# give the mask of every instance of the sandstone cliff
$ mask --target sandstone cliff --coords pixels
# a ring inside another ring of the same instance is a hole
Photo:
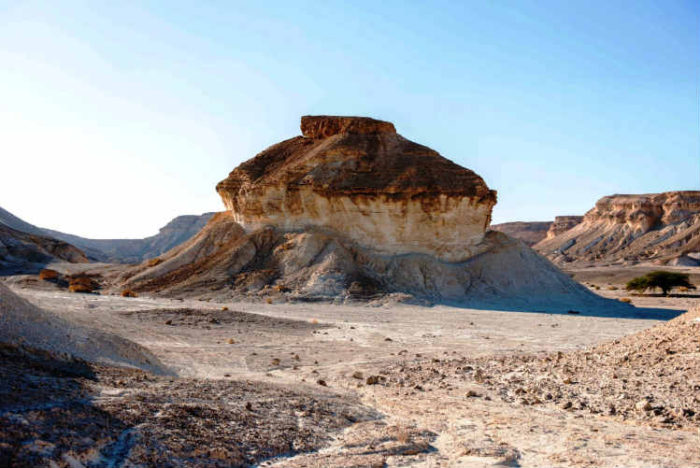
[[[655,194],[633,195],[615,195],[603,197],[584,217],[581,223],[562,233],[537,244],[535,248],[557,263],[600,264],[614,264],[648,262],[666,263],[680,257],[692,259],[700,250],[700,191],[680,191]]]
[[[570,279],[521,242],[487,229],[496,195],[478,175],[447,160],[434,151],[398,136],[392,124],[371,119],[323,116],[302,118],[302,135],[274,145],[238,167],[216,188],[228,210],[214,216],[203,230],[187,242],[162,255],[157,263],[147,262],[128,271],[121,279],[122,286],[162,295],[220,298],[264,297],[268,300],[407,300],[469,304],[476,307],[519,308],[542,310],[595,310],[610,304]]]
[[[449,261],[463,260],[475,254],[489,222],[496,195],[477,174],[446,159],[427,147],[412,142],[397,134],[392,124],[372,119],[322,116],[316,117],[302,117],[301,128],[303,135],[276,144],[239,166],[224,180],[217,185],[217,190],[236,221],[248,233],[266,226],[298,231],[314,226],[341,232],[361,245],[392,254],[415,252],[427,253]]]

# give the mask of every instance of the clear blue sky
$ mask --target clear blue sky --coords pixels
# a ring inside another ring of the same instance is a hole
[[[479,173],[500,195],[493,222],[551,219],[558,214],[583,214],[601,195],[700,188],[700,1],[630,1],[330,1],[194,2],[0,1],[0,153],[2,157],[0,205],[34,224],[92,237],[139,237],[150,234],[175,215],[223,209],[213,186],[235,166],[275,142],[297,134],[301,114],[367,115],[394,122],[400,133]]]

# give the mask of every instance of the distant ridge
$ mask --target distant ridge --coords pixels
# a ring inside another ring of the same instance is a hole
[[[50,229],[38,227],[23,220],[4,209],[0,207],[0,224],[23,233],[59,239],[83,250],[89,259],[93,261],[116,263],[139,263],[146,259],[155,257],[186,241],[202,229],[214,213],[205,213],[201,215],[185,215],[176,217],[159,230],[159,234],[141,239],[91,239]]]

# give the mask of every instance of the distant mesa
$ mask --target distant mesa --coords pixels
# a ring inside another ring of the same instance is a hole
[[[540,222],[536,221],[529,222],[525,221],[517,221],[515,222],[510,222],[493,225],[489,228],[493,230],[501,232],[513,238],[520,240],[530,247],[544,239],[545,239],[553,223],[549,221]]]
[[[522,241],[528,246],[532,246],[546,239],[550,239],[574,227],[582,222],[584,216],[557,216],[553,222],[548,221],[542,222],[527,222],[520,221],[504,223],[491,226],[491,229],[501,232]]]
[[[546,234],[546,238],[549,239],[553,238],[571,229],[579,224],[583,221],[583,216],[575,216],[572,215],[568,216],[557,216],[548,229]]]
[[[212,298],[265,298],[268,302],[292,300],[445,302],[490,307],[548,310],[597,310],[609,303],[580,286],[522,243],[488,229],[496,195],[477,174],[454,163],[429,148],[399,136],[392,123],[361,117],[305,116],[301,123],[302,134],[274,145],[237,167],[216,188],[228,211],[214,215],[204,229],[187,242],[160,256],[157,262],[146,262],[125,272],[119,287],[166,296]]]
[[[586,213],[581,223],[568,230],[547,238],[534,246],[539,251],[546,255],[556,263],[590,265],[643,263],[691,265],[700,264],[695,258],[700,258],[700,191],[675,191],[655,194],[632,195],[628,194],[607,196],[600,199],[591,210]]]

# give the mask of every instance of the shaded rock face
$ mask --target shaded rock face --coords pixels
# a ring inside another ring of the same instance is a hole
[[[479,245],[490,222],[491,211],[496,201],[496,195],[477,174],[446,159],[427,147],[412,142],[397,134],[392,124],[368,118],[317,116],[302,117],[302,136],[295,137],[272,146],[238,167],[224,180],[217,185],[217,190],[234,219],[248,233],[266,226],[273,226],[286,231],[300,231],[310,227],[318,227],[341,233],[362,245],[387,254],[426,253],[447,261],[461,261],[479,252]]]
[[[54,261],[65,261],[73,263],[85,263],[89,260],[82,251],[70,244],[47,236],[27,233],[16,230],[0,223],[0,274],[37,273],[46,265]]]
[[[526,245],[531,246],[541,241],[547,236],[552,224],[551,222],[521,222],[513,222],[503,223],[495,225],[491,225],[490,229],[501,232],[509,236],[523,241]]]
[[[73,245],[79,248],[89,260],[103,262],[126,263],[139,263],[145,259],[155,257],[186,241],[201,230],[214,213],[205,213],[201,215],[185,215],[174,218],[155,235],[141,239],[91,239],[35,226],[22,220],[0,207],[0,225],[28,234],[57,239]],[[65,258],[59,257],[65,260],[72,261]]]
[[[580,224],[556,236],[538,243],[535,248],[558,263],[607,264],[634,263],[649,261],[656,263],[667,263],[673,259],[700,251],[700,191],[681,191],[655,194],[631,195],[615,195],[603,197],[584,217]]]
[[[189,239],[203,228],[214,213],[205,213],[201,215],[184,215],[176,217],[165,226],[160,229],[158,234],[140,239],[90,239],[54,231],[48,231],[57,237],[73,243],[85,250],[92,259],[103,262],[124,263],[138,263],[146,259],[156,257]]]
[[[583,221],[583,216],[557,216],[554,221],[550,225],[548,230],[546,234],[546,238],[549,239],[553,238],[565,232],[579,224]]]

